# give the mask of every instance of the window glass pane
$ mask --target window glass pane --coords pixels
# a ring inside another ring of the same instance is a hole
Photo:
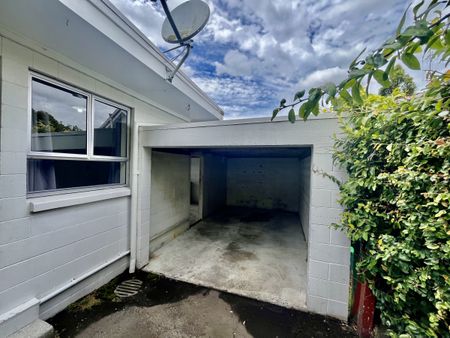
[[[80,154],[86,154],[86,143],[87,97],[73,91],[47,83],[39,79],[33,79],[32,84],[32,131],[31,150],[35,151]]]
[[[127,111],[117,107],[95,100],[94,107],[94,155],[116,156],[123,157],[127,156],[126,147],[127,149]]]
[[[83,187],[113,184],[126,184],[125,180],[126,162],[111,162],[89,161],[56,160],[42,159],[28,159],[28,184],[27,186],[28,192],[34,192],[45,191],[68,188]]]

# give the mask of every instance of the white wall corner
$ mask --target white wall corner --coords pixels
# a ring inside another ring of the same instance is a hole
[[[31,299],[27,301],[7,312],[0,315],[0,337],[6,337],[21,329],[31,323],[35,320],[39,318],[39,300],[35,298],[31,298]]]

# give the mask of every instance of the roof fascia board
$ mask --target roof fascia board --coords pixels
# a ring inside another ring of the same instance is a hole
[[[215,127],[219,127],[233,125],[256,124],[278,124],[280,123],[289,125],[293,124],[287,120],[287,116],[281,116],[271,121],[270,117],[264,118],[255,118],[235,119],[215,121],[200,122],[188,123],[181,123],[161,125],[144,126],[139,129],[143,131],[158,130],[177,129],[194,128]],[[325,114],[308,118],[308,121],[301,121],[299,120],[295,123],[304,123],[310,121],[328,120],[333,119],[337,120],[337,116],[333,113],[328,113],[330,114]]]

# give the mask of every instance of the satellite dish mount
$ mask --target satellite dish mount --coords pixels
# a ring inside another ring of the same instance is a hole
[[[189,55],[193,42],[192,38],[200,32],[204,27],[209,19],[210,13],[208,5],[201,0],[190,0],[179,5],[171,12],[167,5],[166,0],[160,0],[161,4],[166,15],[166,18],[163,23],[161,33],[164,40],[169,43],[177,44],[179,45],[164,52],[164,53],[172,51],[179,48],[185,48],[175,59],[184,54],[180,61],[173,70],[168,69],[167,80],[171,83],[177,71],[178,71]]]

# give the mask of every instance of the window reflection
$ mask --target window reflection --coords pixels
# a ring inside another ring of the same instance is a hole
[[[82,187],[115,184],[125,184],[125,162],[109,162],[87,161],[77,161],[54,159],[28,159],[27,164],[28,179],[27,188],[28,192],[36,192],[60,189]]]
[[[34,78],[32,82],[32,133],[31,148],[33,151],[65,153],[80,154],[86,154],[86,125],[87,97],[78,93],[69,90]]]
[[[127,137],[127,111],[117,107],[95,100],[94,107],[94,155],[115,156],[126,157]]]

